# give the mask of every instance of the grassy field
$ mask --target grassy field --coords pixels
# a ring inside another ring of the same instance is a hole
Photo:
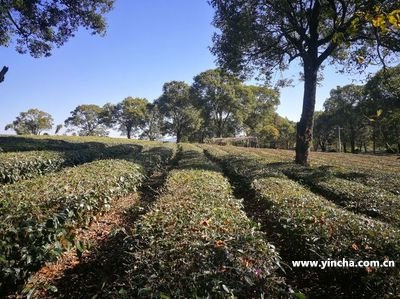
[[[400,296],[400,165],[399,157],[327,153],[311,153],[312,167],[303,167],[293,164],[293,151],[196,144],[177,144],[112,138],[78,137],[0,137],[0,225],[0,297],[29,296],[39,298],[65,297],[112,298],[328,298],[396,298]],[[293,261],[343,261],[394,261],[395,267],[381,267],[365,264],[358,267],[295,267]]]

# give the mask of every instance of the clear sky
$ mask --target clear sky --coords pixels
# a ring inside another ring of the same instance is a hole
[[[107,16],[109,28],[105,37],[93,36],[83,30],[62,47],[53,51],[53,55],[49,58],[34,59],[28,55],[19,55],[12,45],[8,48],[0,48],[0,66],[7,65],[10,69],[4,82],[0,84],[0,134],[12,132],[4,130],[5,125],[12,122],[19,113],[35,107],[52,114],[56,124],[63,123],[73,109],[80,104],[97,104],[101,106],[107,102],[117,103],[128,96],[144,97],[151,101],[157,98],[161,93],[163,83],[173,80],[183,80],[191,83],[194,76],[201,72],[215,67],[214,59],[209,50],[214,29],[211,24],[213,12],[206,0],[117,0],[114,10]],[[301,113],[303,87],[301,82],[295,81],[295,87],[282,89],[281,94],[281,104],[277,111],[292,120],[298,121]],[[332,68],[326,68],[324,80],[317,93],[317,109],[321,109],[323,101],[328,97],[331,88],[351,83],[351,77],[336,74]],[[288,75],[297,78],[301,69],[295,65],[289,70]]]

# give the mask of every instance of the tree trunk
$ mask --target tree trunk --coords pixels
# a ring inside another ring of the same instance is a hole
[[[356,148],[354,139],[351,139],[350,143],[351,147],[351,153],[355,153],[356,152]]]
[[[6,74],[8,70],[8,67],[4,66],[0,72],[0,82],[1,84],[4,80]]]
[[[131,132],[132,128],[130,127],[125,128],[127,129],[127,138],[130,139],[131,139]]]
[[[317,80],[318,66],[316,66],[316,63],[305,62],[304,67],[304,86],[303,105],[301,118],[297,125],[296,148],[296,163],[306,166],[309,166],[309,149],[312,141],[313,121],[315,105],[316,95]]]
[[[181,142],[181,131],[179,130],[177,130],[177,135],[176,142],[179,143]]]

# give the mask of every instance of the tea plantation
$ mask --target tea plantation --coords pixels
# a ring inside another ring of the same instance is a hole
[[[293,163],[294,152],[284,150],[256,149],[200,144],[177,144],[112,138],[58,137],[0,137],[0,280],[0,297],[13,298],[27,296],[33,298],[346,298],[399,298],[400,291],[400,161],[393,156],[378,157],[359,154],[312,153],[312,167],[302,167]],[[351,267],[294,267],[293,261],[343,261],[392,261],[395,265],[390,267],[367,266]]]

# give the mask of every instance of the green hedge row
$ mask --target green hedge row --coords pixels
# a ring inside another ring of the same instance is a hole
[[[307,168],[283,165],[278,167],[289,177],[308,186],[314,191],[333,201],[337,204],[351,211],[369,216],[389,223],[400,227],[400,197],[391,193],[376,187],[372,187],[356,182],[336,177],[335,171],[330,171],[327,167],[311,168]]]
[[[339,260],[343,259],[357,261],[379,261],[390,260],[395,262],[397,266],[393,268],[350,268],[346,269],[336,268],[329,268],[322,274],[346,287],[352,296],[365,297],[400,296],[400,231],[388,225],[378,222],[361,218],[352,213],[338,208],[334,204],[323,198],[314,194],[300,185],[288,179],[270,177],[253,181],[253,187],[260,201],[266,201],[269,207],[265,217],[273,220],[275,224],[274,228],[280,235],[284,244],[290,248],[293,260]]]
[[[182,145],[178,153],[179,161],[177,168],[169,174],[164,192],[151,210],[140,219],[135,232],[133,245],[137,249],[129,254],[131,267],[127,274],[132,289],[126,291],[128,296],[138,297],[185,298],[189,297],[214,298],[234,298],[234,296],[252,298],[261,296],[274,297],[280,289],[275,272],[278,267],[280,259],[274,248],[264,241],[264,236],[257,230],[257,225],[251,222],[242,210],[241,202],[233,197],[229,182],[216,170],[220,169],[205,158],[201,149],[190,145]]]
[[[46,261],[53,260],[75,241],[72,232],[74,228],[90,223],[97,213],[108,210],[115,198],[133,191],[140,185],[143,178],[142,167],[131,162],[119,160],[103,160],[85,164],[77,167],[67,168],[57,173],[49,174],[29,180],[10,185],[4,185],[0,190],[0,294],[2,288],[10,287],[24,279]]]
[[[18,152],[0,153],[0,183],[13,183],[25,179],[33,178],[33,177],[51,172],[54,172],[68,166],[78,165],[84,163],[93,161],[98,159],[111,158],[117,158],[127,154],[134,155],[140,152],[142,146],[127,144],[125,145],[121,145],[107,146],[103,148],[85,148],[80,150],[55,152],[56,151],[36,151]]]
[[[389,173],[374,169],[370,169],[370,171],[352,170],[347,169],[343,168],[335,168],[335,176],[360,183],[364,184],[364,185],[385,190],[394,194],[400,196],[400,174]]]
[[[365,218],[339,208],[333,203],[303,187],[299,184],[287,178],[269,164],[256,157],[238,158],[220,150],[209,147],[205,149],[207,154],[222,162],[225,166],[228,172],[242,180],[249,190],[253,191],[260,207],[265,212],[265,220],[269,225],[279,243],[286,248],[285,255],[288,260],[340,260],[344,259],[358,261],[364,260],[369,261],[377,260],[381,262],[385,259],[395,261],[397,267],[391,268],[368,269],[362,268],[328,268],[324,271],[316,269],[304,269],[304,273],[308,271],[315,271],[320,279],[331,285],[330,291],[344,297],[394,297],[400,295],[400,233],[399,229],[384,223]],[[314,290],[320,296],[327,290]]]
[[[177,148],[176,144],[170,143],[163,143],[156,142],[150,143],[144,145],[142,150],[139,155],[134,156],[130,155],[131,156],[126,156],[126,159],[134,161],[141,164],[147,171],[149,173],[156,171],[163,168],[170,163],[175,156]]]
[[[400,226],[400,197],[376,186],[371,186],[347,179],[339,177],[345,174],[337,168],[329,166],[309,167],[304,167],[288,162],[278,162],[276,157],[263,156],[253,153],[245,153],[241,150],[227,147],[223,148],[225,155],[230,154],[228,159],[234,173],[253,179],[266,174],[278,177],[286,176],[301,183],[310,187],[313,191],[322,195],[348,210],[390,223],[396,226]],[[216,148],[204,147],[212,151],[221,151],[221,148]]]

